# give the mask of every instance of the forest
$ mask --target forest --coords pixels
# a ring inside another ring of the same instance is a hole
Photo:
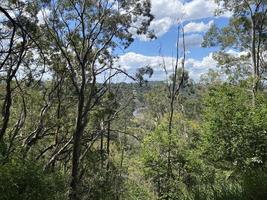
[[[201,46],[202,50],[213,49],[212,58],[217,64],[195,79],[188,67],[189,57],[186,20],[180,19],[175,21],[173,31],[174,48],[172,62],[168,62],[161,50],[157,52],[159,58],[155,65],[144,65],[129,71],[119,64],[120,52],[131,48],[141,36],[150,41],[156,41],[159,37],[152,27],[156,19],[153,6],[159,1],[151,0],[0,0],[0,200],[267,200],[267,194],[267,0],[208,0],[219,6],[214,13],[215,17],[231,13],[226,24],[220,25],[213,23],[203,35]],[[155,81],[158,67],[163,78]],[[189,1],[178,1],[188,5]],[[191,2],[204,2],[201,0],[194,0]],[[176,11],[182,12],[183,6]],[[176,0],[169,0],[169,5]]]

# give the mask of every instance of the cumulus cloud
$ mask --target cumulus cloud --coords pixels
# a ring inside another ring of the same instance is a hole
[[[228,49],[230,50],[226,51],[226,53],[231,55],[235,57],[246,56],[250,53],[247,51],[237,51],[232,49]]]
[[[203,58],[202,60],[198,60],[194,59],[191,58],[186,61],[186,66],[191,69],[193,68],[202,69],[200,70],[204,69],[209,68],[209,69],[215,67],[217,65],[216,61],[212,58],[212,54],[211,52],[208,56],[204,57]]]
[[[205,73],[207,73],[209,69],[215,69],[217,65],[217,62],[213,59],[212,54],[211,52],[208,56],[204,57],[200,60],[194,59],[188,59],[186,62],[186,69],[188,69],[190,76],[193,77],[194,80],[199,80],[200,76]]]
[[[185,13],[184,20],[190,20],[201,19],[210,17],[214,16],[214,13],[218,6],[213,0],[192,0],[191,2],[185,3],[183,8]]]
[[[200,32],[198,33],[202,32],[206,32],[214,23],[214,21],[212,20],[207,23],[206,24],[203,22],[195,23],[197,22],[191,22],[185,25],[184,27],[184,31],[185,33]]]
[[[172,19],[168,17],[166,17],[161,19],[153,21],[152,20],[150,27],[157,35],[157,37],[159,37],[165,34],[173,24]]]
[[[203,36],[200,34],[189,34],[191,35],[186,35],[184,39],[185,39],[185,44],[186,50],[189,50],[191,48],[200,47],[203,40]],[[183,42],[181,38],[180,39],[179,47],[182,48],[183,44],[182,44]]]
[[[153,15],[154,15],[156,19],[162,19],[168,17],[174,20],[178,19],[179,17],[180,19],[183,14],[183,3],[179,0],[151,0],[151,11]]]
[[[167,57],[161,58],[163,57],[157,56],[147,56],[140,54],[132,52],[129,52],[119,57],[118,63],[121,67],[121,68],[126,70],[127,71],[134,71],[141,67],[148,66],[148,65],[153,68],[154,71],[158,71],[162,69],[161,65],[162,65],[164,59],[165,62],[167,67],[171,66],[173,58],[171,57]]]
[[[167,57],[155,56],[147,56],[133,52],[129,52],[119,57],[119,59],[117,63],[121,68],[130,73],[134,74],[138,68],[146,66],[149,66],[153,68],[154,72],[153,77],[152,75],[152,80],[165,80],[166,76],[166,75],[162,66],[165,65],[168,72],[171,73],[174,65],[175,63],[175,58],[166,56]],[[197,81],[203,73],[205,73],[210,69],[214,69],[217,65],[216,61],[212,59],[212,53],[209,54],[209,55],[199,60],[191,58],[187,59],[185,63],[185,67],[188,72],[189,70],[189,74],[191,78]]]
[[[166,33],[173,26],[179,21],[183,21],[183,22],[213,17],[216,9],[220,7],[213,0],[193,0],[189,1],[177,0],[151,0],[151,13],[155,18],[152,23],[150,29],[154,30],[155,34],[159,37]],[[204,26],[203,24],[201,29],[205,29]],[[141,37],[141,39],[145,40],[145,37]]]

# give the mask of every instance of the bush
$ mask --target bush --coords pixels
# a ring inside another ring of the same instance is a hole
[[[254,200],[260,200],[267,199],[267,171],[266,169],[264,170],[255,170],[246,174],[243,178],[243,188],[245,196],[249,198],[247,199]]]
[[[0,199],[3,200],[57,200],[64,199],[64,194],[65,188],[63,178],[59,174],[55,173],[44,173],[40,165],[36,164],[36,161],[14,159],[4,164],[0,164]]]

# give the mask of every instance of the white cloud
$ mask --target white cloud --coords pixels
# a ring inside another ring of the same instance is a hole
[[[157,33],[157,37],[159,37],[165,34],[173,24],[172,19],[168,17],[167,17],[157,20],[151,22],[150,28],[156,33]]]
[[[215,10],[220,7],[212,0],[193,0],[189,1],[179,0],[151,0],[151,13],[155,18],[151,24],[150,29],[154,30],[157,37],[159,37],[163,35],[173,26],[179,21],[183,21],[183,22],[214,17]],[[230,17],[229,12],[223,17]],[[142,40],[146,40],[144,36],[139,38]]]
[[[44,25],[45,23],[46,18],[48,18],[51,13],[51,10],[50,10],[46,8],[41,10],[37,13],[38,25]]]
[[[169,17],[174,20],[180,18],[182,18],[181,17],[183,13],[183,3],[179,0],[151,0],[151,11],[153,15],[154,15],[156,19],[161,19],[167,17]]]
[[[171,57],[166,57],[162,58],[161,56],[146,56],[141,54],[133,53],[135,52],[130,52],[123,55],[119,57],[118,63],[121,67],[123,69],[128,72],[132,74],[134,74],[138,68],[143,67],[148,65],[153,68],[154,72],[154,75],[153,75],[151,80],[165,80],[166,76],[162,67],[163,61],[163,59],[168,72],[171,73],[173,67],[175,62],[175,58]],[[186,70],[189,71],[189,76],[195,80],[199,80],[199,78],[202,74],[207,72],[209,68],[210,69],[215,68],[217,64],[215,60],[213,60],[212,56],[212,52],[206,57],[205,57],[200,60],[190,58],[186,59],[185,66]]]
[[[200,32],[206,32],[214,23],[214,21],[212,20],[207,23],[206,24],[203,22],[195,23],[197,22],[191,22],[185,25],[184,27],[184,31],[185,33]]]
[[[216,67],[217,63],[214,59],[213,60],[212,54],[211,52],[208,56],[202,58],[202,60],[198,60],[190,58],[186,61],[186,66],[191,69],[194,68],[200,69],[204,69],[208,68],[210,69]]]
[[[209,69],[215,69],[217,65],[217,63],[212,57],[212,53],[211,53],[207,56],[202,58],[202,60],[190,59],[189,58],[186,62],[186,68],[189,72],[190,77],[191,77],[195,80],[199,80],[200,76],[205,73],[207,73]]]
[[[183,3],[179,0],[151,0],[151,12],[154,17],[155,17],[151,25],[150,29],[154,31],[157,37],[159,37],[166,33],[177,21],[179,19],[181,19],[184,14],[183,11]]]
[[[241,51],[236,51],[232,49],[231,49],[227,51],[226,52],[226,53],[231,55],[235,57],[246,56],[250,53],[247,51],[243,51],[239,52]]]
[[[185,13],[184,20],[190,20],[201,19],[211,17],[215,16],[214,15],[215,10],[219,7],[218,6],[213,0],[193,0],[189,2],[184,4],[184,11]]]
[[[181,12],[183,5],[181,1],[179,0],[151,0],[151,13],[154,17],[154,18],[151,23],[149,29],[150,31],[154,31],[154,32],[158,38],[168,32],[171,27],[175,24],[176,20],[176,19],[181,18]],[[152,40],[145,35],[138,35],[136,32],[136,28],[134,27],[140,27],[143,19],[145,18],[138,16],[135,20],[135,21],[132,28],[130,28],[129,32],[133,34],[135,38],[138,38],[143,41],[149,41]],[[122,15],[126,11],[121,11]],[[114,0],[108,0],[112,2]]]
[[[189,35],[185,35],[184,39],[185,41],[185,46],[187,51],[192,48],[199,47],[201,47],[201,44],[203,40],[203,36],[200,34],[191,34]],[[179,43],[179,48],[182,48],[183,47],[183,43],[182,38],[180,38]]]
[[[140,54],[135,53],[133,52],[129,52],[119,57],[119,59],[118,64],[124,69],[128,71],[134,71],[141,67],[147,66],[148,65],[154,69],[156,71],[158,71],[162,69],[161,65],[163,62],[163,58],[159,56],[147,56]],[[171,57],[165,57],[164,59],[166,63],[167,66],[170,66],[172,62],[173,58]]]

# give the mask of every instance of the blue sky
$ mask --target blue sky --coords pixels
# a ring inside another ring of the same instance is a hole
[[[177,34],[177,28],[178,24],[183,24],[185,32],[186,54],[185,68],[189,73],[190,77],[196,81],[200,79],[201,75],[206,73],[210,69],[215,69],[217,64],[212,55],[219,48],[202,48],[201,45],[204,35],[213,24],[215,24],[220,27],[227,25],[232,13],[225,13],[220,16],[215,16],[215,11],[222,7],[211,0],[151,0],[151,12],[154,17],[149,29],[155,32],[157,39],[151,41],[144,35],[135,36],[136,38],[132,45],[127,50],[116,49],[115,53],[119,55],[117,63],[124,70],[133,75],[139,67],[149,66],[153,68],[154,74],[150,80],[165,80],[166,76],[161,65],[164,62],[170,75],[172,73],[172,69],[175,62]],[[46,12],[42,12],[37,15],[40,23],[43,23],[44,13]],[[125,81],[125,77],[118,76],[115,81]],[[135,32],[134,28],[129,30],[134,34]],[[101,79],[106,76],[101,74],[100,80]],[[136,25],[134,26],[138,26],[138,20]]]
[[[127,50],[119,52],[120,58],[119,62],[121,67],[133,73],[138,67],[149,65],[154,69],[155,73],[152,79],[155,80],[161,80],[166,78],[159,64],[163,62],[162,56],[164,56],[164,60],[171,73],[172,64],[175,56],[177,36],[177,24],[183,23],[185,31],[185,40],[187,51],[186,58],[186,67],[189,73],[194,80],[198,80],[201,75],[205,73],[210,69],[216,67],[216,63],[212,58],[212,53],[218,50],[218,48],[203,48],[200,46],[204,35],[211,25],[215,24],[220,27],[225,26],[228,22],[231,13],[227,13],[222,16],[214,16],[215,11],[220,7],[212,0],[193,0],[189,1],[181,0],[151,0],[152,8],[152,13],[155,18],[151,24],[150,29],[154,31],[158,38],[152,41],[145,38],[145,36],[137,36],[136,40]],[[161,48],[161,54],[158,52]]]

